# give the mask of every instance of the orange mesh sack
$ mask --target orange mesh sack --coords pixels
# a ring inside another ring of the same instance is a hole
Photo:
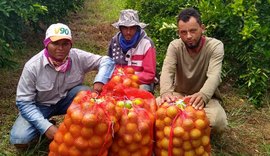
[[[211,151],[210,138],[210,131],[211,131],[209,123],[204,110],[196,110],[190,105],[182,99],[178,99],[176,102],[170,103],[165,102],[158,108],[157,113],[157,117],[155,125],[156,132],[155,130],[156,141],[155,152],[156,156],[174,156],[197,155],[201,155],[205,156],[210,155]]]
[[[63,122],[60,125],[58,130],[49,146],[50,151],[49,154],[50,156],[57,155],[70,156],[68,155],[91,156],[107,156],[109,147],[112,145],[113,126],[117,119],[121,115],[117,115],[114,116],[106,110],[110,108],[116,114],[117,114],[113,107],[114,99],[105,97],[98,98],[96,93],[92,93],[89,91],[80,91],[77,95],[68,109]],[[118,127],[119,130],[119,124]]]
[[[138,107],[135,105],[125,104],[127,103],[131,103],[131,101],[129,100],[122,100],[124,101],[120,101],[116,102],[120,105],[123,105],[123,114],[120,120],[120,127],[119,131],[115,134],[114,140],[111,149],[110,147],[109,155],[112,156],[130,156],[128,155],[137,156],[150,156],[152,155],[153,147],[153,132],[154,124],[153,119],[149,116],[152,116],[150,112],[143,108]]]

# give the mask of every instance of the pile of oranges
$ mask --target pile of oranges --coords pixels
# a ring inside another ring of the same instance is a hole
[[[157,116],[155,125],[156,129],[156,145],[155,152],[157,156],[171,156],[192,155],[196,155],[200,156],[201,155],[206,156],[210,155],[211,148],[210,143],[210,129],[209,122],[204,111],[205,110],[196,110],[191,106],[185,103],[182,99],[178,99],[176,102],[170,103],[164,102],[159,108],[156,113]]]
[[[156,101],[154,95],[149,92],[139,89],[139,84],[138,77],[135,73],[133,68],[129,67],[117,67],[111,79],[103,88],[103,92],[99,95],[90,91],[82,91],[77,94],[72,103],[68,109],[63,121],[59,126],[58,130],[49,146],[50,151],[49,156],[63,155],[64,156],[125,156],[129,155],[134,156],[151,156],[154,151],[156,156],[180,156],[193,155],[206,156],[210,155],[211,150],[210,139],[210,126],[204,110],[197,110],[190,106],[187,99],[179,99],[174,102],[165,102],[157,108]]]

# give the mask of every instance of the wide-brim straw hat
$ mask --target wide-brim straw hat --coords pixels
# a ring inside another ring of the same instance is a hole
[[[140,26],[142,29],[146,27],[149,24],[146,24],[142,22],[139,21],[138,11],[130,9],[125,9],[127,10],[122,10],[120,14],[120,16],[118,22],[112,24],[115,28],[119,29],[120,26],[124,26],[128,27],[133,26]]]

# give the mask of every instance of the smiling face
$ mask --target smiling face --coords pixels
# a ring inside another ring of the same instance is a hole
[[[130,41],[133,37],[135,34],[137,30],[137,27],[139,26],[134,26],[128,27],[124,26],[120,26],[120,30],[125,39],[125,40]]]
[[[195,49],[199,47],[202,34],[205,29],[204,25],[197,22],[196,18],[192,17],[186,22],[185,22],[181,20],[178,23],[178,29],[179,35],[182,40],[185,44],[187,48],[191,49]]]
[[[53,42],[49,43],[47,47],[49,55],[55,59],[59,61],[63,61],[69,53],[70,50],[72,46],[71,41],[67,39],[63,39]]]

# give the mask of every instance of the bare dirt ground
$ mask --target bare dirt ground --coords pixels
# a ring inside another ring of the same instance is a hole
[[[228,156],[232,155],[255,156],[266,156],[270,154],[270,115],[269,102],[265,104],[265,107],[260,109],[256,109],[250,104],[246,100],[238,91],[238,90],[232,87],[231,82],[224,82],[221,86],[222,95],[225,103],[223,104],[228,116],[229,126],[225,133],[221,136],[215,136],[212,139],[212,143],[213,155]],[[109,40],[116,31],[111,25],[111,21],[104,21],[101,15],[92,8],[85,8],[79,12],[72,15],[72,19],[69,25],[73,33],[74,43],[74,47],[84,47],[84,49],[95,53],[106,54],[106,51]],[[0,130],[1,138],[0,140],[1,146],[0,150],[7,149],[9,148],[8,140],[10,128],[15,119],[17,112],[15,101],[16,87],[24,62],[31,57],[34,52],[38,52],[42,46],[40,42],[38,45],[34,45],[28,49],[34,51],[32,52],[21,55],[16,59],[20,62],[19,68],[15,70],[7,70],[1,69],[0,80],[0,123],[1,127]],[[91,85],[91,81],[95,73],[90,73],[85,80]],[[90,11],[92,14],[85,13]]]

